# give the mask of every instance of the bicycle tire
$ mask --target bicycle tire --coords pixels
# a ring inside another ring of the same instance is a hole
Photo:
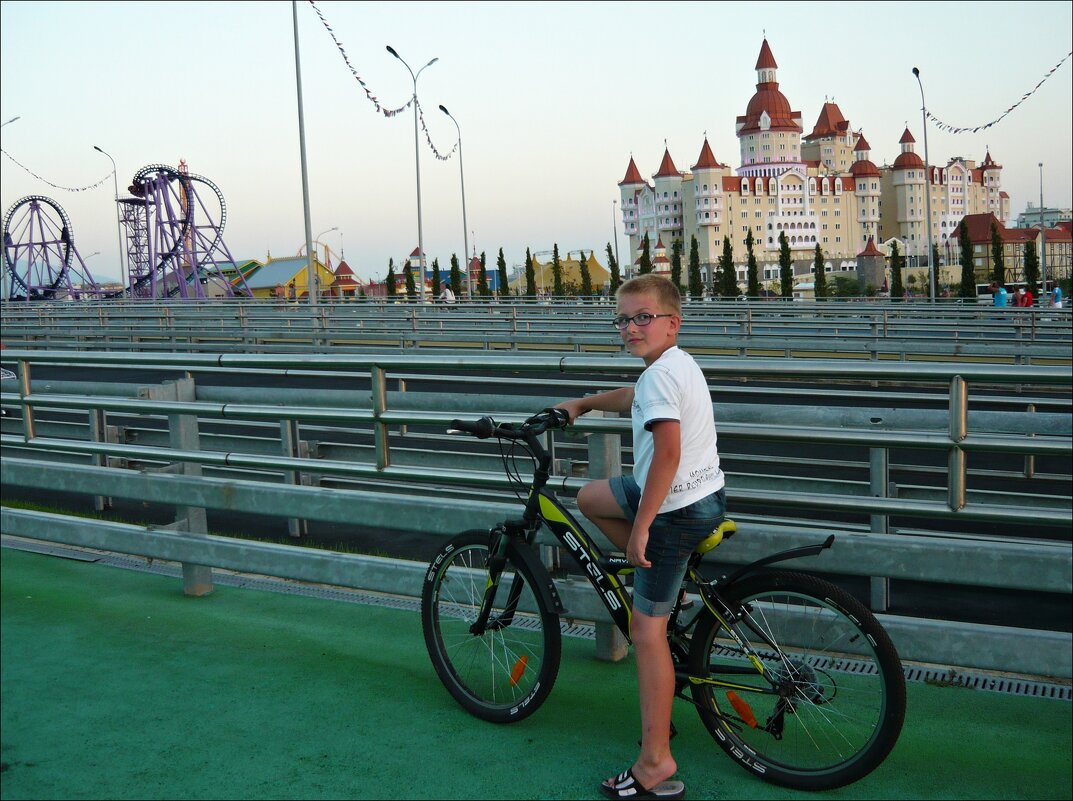
[[[749,610],[748,619],[778,646],[777,650],[763,642],[743,619],[733,627],[754,648],[768,677],[761,676],[709,609],[703,610],[693,634],[689,657],[690,675],[736,683],[736,688],[692,681],[691,694],[706,728],[726,753],[749,772],[777,785],[811,791],[837,788],[861,779],[882,763],[896,743],[905,717],[905,681],[901,663],[891,640],[872,613],[848,593],[821,578],[785,571],[768,571],[740,580],[722,593],[732,608],[741,603]]]
[[[545,701],[556,680],[561,660],[561,634],[558,615],[546,608],[529,567],[517,557],[514,543],[510,543],[490,621],[501,619],[514,580],[522,581],[521,593],[511,623],[501,629],[491,624],[480,637],[469,631],[480,610],[488,574],[489,531],[472,530],[457,535],[448,542],[432,562],[425,576],[422,595],[422,621],[425,640],[431,662],[445,687],[464,709],[480,719],[498,723],[516,722],[534,713]]]

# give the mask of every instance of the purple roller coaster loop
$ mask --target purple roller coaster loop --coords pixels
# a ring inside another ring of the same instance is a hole
[[[73,230],[66,213],[58,203],[48,197],[33,195],[22,198],[10,207],[3,218],[3,256],[8,300],[35,300],[74,299],[84,296],[100,296],[100,290],[74,245]]]

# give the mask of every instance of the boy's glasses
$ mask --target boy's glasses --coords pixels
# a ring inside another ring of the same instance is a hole
[[[631,322],[640,327],[648,326],[654,319],[664,317],[671,317],[676,315],[670,313],[662,314],[640,313],[630,317],[623,315],[619,315],[612,320],[612,324],[619,330],[626,330]]]

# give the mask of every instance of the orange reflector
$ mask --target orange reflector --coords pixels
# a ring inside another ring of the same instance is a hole
[[[527,666],[528,657],[523,654],[516,662],[512,668],[510,682],[511,686],[516,686]]]
[[[733,691],[728,691],[726,695],[731,704],[743,721],[751,728],[757,728],[757,721],[749,705]]]

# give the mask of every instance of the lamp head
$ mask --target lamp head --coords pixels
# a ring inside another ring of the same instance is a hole
[[[103,152],[99,146],[94,145],[93,148],[99,152]]]
[[[913,67],[912,71],[914,75],[915,76],[919,78],[920,72],[918,68],[917,67]]]
[[[449,112],[443,104],[439,105],[439,109],[448,116],[451,116]]]
[[[439,60],[438,57],[434,57],[434,58],[430,60],[426,66],[430,66],[435,63]]]
[[[386,50],[395,57],[401,60],[401,58],[395,50],[389,45],[387,47],[386,45]]]

